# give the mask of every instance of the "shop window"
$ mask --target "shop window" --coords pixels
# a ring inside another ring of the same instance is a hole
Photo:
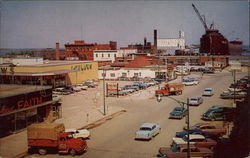
[[[127,73],[122,73],[122,77],[127,77]]]
[[[138,73],[134,73],[134,76],[137,77],[140,75]]]
[[[110,54],[108,54],[108,57],[110,57]]]
[[[116,58],[116,54],[114,54],[115,59]]]
[[[102,57],[104,57],[104,54],[102,54]]]
[[[96,58],[98,58],[98,54],[96,54]]]
[[[115,77],[115,73],[111,73],[110,75],[111,77]]]

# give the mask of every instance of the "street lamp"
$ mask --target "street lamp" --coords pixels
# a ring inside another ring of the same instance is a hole
[[[106,70],[103,69],[103,74],[102,72],[103,80],[103,99],[104,113],[102,114],[106,115],[106,111],[105,98],[105,80],[106,74]]]
[[[189,113],[189,100],[187,97],[187,101],[186,103],[178,100],[169,96],[166,96],[169,98],[173,100],[179,104],[180,104],[183,108],[185,104],[187,107],[187,109],[186,122],[185,122],[187,126],[187,137],[188,135],[187,144],[188,151],[187,154],[187,158],[190,158],[190,130],[189,132],[190,128],[190,124]],[[157,96],[157,101],[160,102],[162,101],[162,99],[160,95]]]

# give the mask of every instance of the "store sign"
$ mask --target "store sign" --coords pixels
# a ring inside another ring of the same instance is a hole
[[[19,100],[17,103],[18,110],[19,109],[30,107],[36,105],[44,103],[43,102],[42,97],[33,97],[35,98],[31,98],[26,100]]]
[[[85,65],[81,65],[71,66],[71,70],[77,70],[81,71],[90,70],[92,69],[92,64],[83,64]]]
[[[110,91],[118,91],[118,83],[117,82],[113,82],[111,83],[107,83],[107,90]]]

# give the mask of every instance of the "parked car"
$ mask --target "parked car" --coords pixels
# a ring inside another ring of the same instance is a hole
[[[126,93],[127,94],[132,93],[136,91],[135,89],[122,89],[119,91],[122,91]]]
[[[203,103],[203,98],[201,97],[195,96],[197,97],[190,97],[188,100],[188,104],[191,105],[197,105],[197,106]]]
[[[152,123],[144,123],[136,133],[135,139],[140,139],[149,140],[151,139],[158,134],[159,134],[159,133],[161,129],[160,125]]]
[[[123,96],[128,94],[128,91],[124,90],[120,90],[116,91],[108,91],[108,95],[118,95]]]
[[[214,92],[212,88],[205,88],[203,92],[203,96],[210,96],[214,95]]]
[[[80,86],[74,85],[70,86],[72,87],[73,91],[78,92],[80,92],[82,90]]]
[[[198,134],[202,135],[206,138],[210,138],[214,140],[218,140],[220,136],[220,135],[215,133],[203,132],[202,130],[198,129],[190,129],[189,132],[189,134]],[[176,137],[177,137],[181,138],[188,134],[188,131],[187,130],[183,130],[185,131],[176,132]]]
[[[141,89],[146,89],[147,87],[147,85],[145,83],[141,82],[134,82],[133,84],[134,86],[138,86],[140,90]]]
[[[187,115],[187,109],[183,107],[175,107],[171,113],[170,111],[170,115],[169,118],[172,119],[172,118],[177,119],[181,119]]]
[[[73,90],[64,88],[56,88],[53,90],[53,94],[62,95],[68,95],[73,93]]]
[[[76,130],[78,129],[70,128],[71,129],[67,129],[64,131],[72,134],[74,138],[82,139],[86,139],[90,137],[90,131],[86,129]]]
[[[236,92],[232,91],[224,91],[221,95],[220,93],[220,98],[225,99],[233,99],[233,98],[237,99],[241,99],[246,97],[247,95],[247,93],[245,92],[238,92],[234,91]]]
[[[209,110],[202,115],[202,119],[205,120],[213,121],[220,120],[229,121],[233,121],[233,120],[235,116],[235,108],[231,107],[223,107],[225,108],[220,108],[212,110]]]
[[[145,82],[145,83],[147,86],[148,87],[157,85],[159,83],[156,81],[148,81],[150,82]]]
[[[196,147],[200,147],[211,148],[211,149],[218,143],[214,140],[209,138],[205,138],[203,135],[195,134],[190,134],[189,137],[189,141],[192,146],[192,144],[195,145]],[[174,136],[173,141],[172,145],[178,144],[177,145],[183,144],[187,144],[188,137],[187,135],[182,138],[175,137]]]
[[[210,133],[222,135],[226,134],[226,128],[222,127],[223,126],[216,125],[209,123],[198,123],[190,127],[190,130],[200,130],[205,133]],[[186,127],[185,128],[186,130]]]
[[[85,86],[88,86],[88,88],[95,88],[96,86],[95,82],[91,80],[89,80],[85,81],[84,83],[81,83]]]
[[[121,89],[133,89],[137,91],[139,90],[139,87],[138,86],[130,85],[126,85]]]
[[[188,149],[187,145],[175,145],[177,144],[173,145],[170,148],[166,147],[161,147],[158,151],[157,157],[170,158],[186,158],[187,156]],[[189,147],[190,151],[190,156],[193,157],[199,157],[212,158],[214,153],[211,149],[205,148],[198,148],[194,145],[190,145]]]
[[[206,68],[201,70],[203,71],[201,72],[206,73],[214,73],[214,69],[210,68]]]
[[[88,86],[83,85],[83,83],[79,84],[76,85],[82,89],[80,90],[87,90],[88,88]]]

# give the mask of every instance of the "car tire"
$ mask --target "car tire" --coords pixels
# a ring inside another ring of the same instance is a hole
[[[75,156],[76,154],[76,150],[74,149],[70,149],[69,153],[70,153],[71,156]]]
[[[39,148],[38,151],[39,154],[42,155],[46,155],[47,153],[47,149],[43,148]]]

